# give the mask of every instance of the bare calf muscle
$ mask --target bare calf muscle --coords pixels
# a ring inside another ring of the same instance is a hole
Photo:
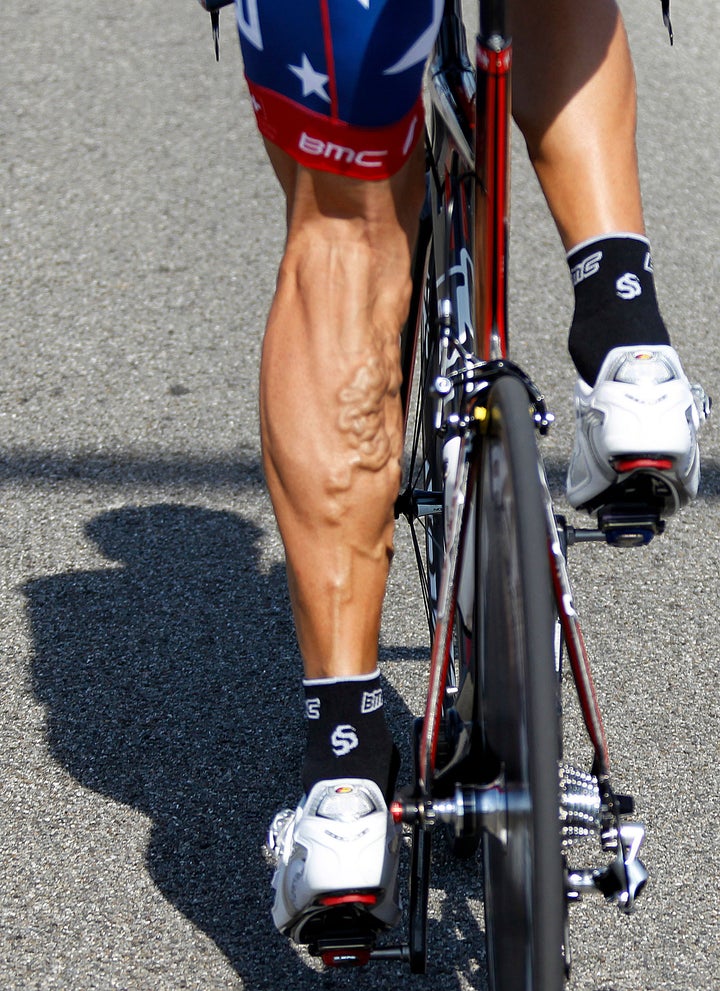
[[[400,399],[399,335],[409,302],[411,253],[423,189],[422,156],[417,156],[405,174],[373,186],[291,167],[275,154],[275,163],[289,196],[288,240],[266,333],[261,376],[261,424],[268,485],[285,547],[296,628],[308,678],[364,673],[375,669],[383,595],[392,552],[394,503],[399,485],[402,426]]]
[[[338,428],[350,444],[352,466],[375,472],[379,471],[386,467],[391,459],[397,460],[400,455],[399,425],[397,411],[387,407],[397,406],[400,377],[396,361],[384,354],[370,352],[360,363],[349,384],[340,390],[338,398]]]

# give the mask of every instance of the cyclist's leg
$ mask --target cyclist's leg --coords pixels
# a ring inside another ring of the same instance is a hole
[[[320,948],[328,926],[362,934],[398,920],[396,885],[400,836],[384,805],[395,786],[396,756],[384,715],[376,669],[381,609],[391,555],[402,442],[399,341],[410,293],[410,260],[424,188],[422,147],[392,179],[371,183],[303,169],[274,147],[270,155],[288,193],[288,238],[266,331],[261,370],[261,420],[266,477],[285,548],[294,617],[305,668],[308,705],[308,739],[302,775],[306,798],[302,811],[275,821],[269,835],[279,855],[273,913],[277,927],[297,940]],[[336,893],[342,918],[326,921],[313,905],[328,892]],[[307,849],[314,850],[300,886],[291,882]],[[328,838],[327,819],[338,816],[342,842]],[[349,904],[350,893],[364,892],[371,903]]]
[[[266,332],[261,372],[261,420],[267,480],[286,551],[293,610],[307,679],[367,674],[375,669],[382,600],[392,551],[393,509],[399,482],[402,424],[400,405],[399,336],[409,300],[411,255],[424,188],[422,149],[392,178],[374,183],[303,169],[276,147],[269,152],[288,196],[288,239]]]
[[[511,0],[513,15],[514,69],[513,110],[566,249],[601,234],[617,231],[644,233],[635,139],[636,111],[634,72],[624,26],[614,0],[541,0]]]
[[[697,493],[699,460],[696,437],[698,417],[690,387],[671,343],[657,303],[649,246],[644,231],[635,137],[636,102],[634,74],[626,32],[615,0],[512,0],[515,49],[514,111],[567,252],[575,291],[575,311],[569,337],[570,352],[580,376],[575,393],[577,417],[576,444],[568,478],[568,496],[574,505],[595,509],[609,498],[618,500],[618,483],[632,500],[649,501],[665,516]]]
[[[266,334],[262,367],[261,400],[264,453],[270,489],[287,553],[291,591],[307,678],[363,675],[375,667],[381,602],[391,553],[392,507],[398,485],[401,441],[398,338],[410,296],[410,259],[424,188],[421,139],[423,66],[442,12],[442,0],[383,0],[372,5],[259,0],[236,6],[246,72],[258,123],[288,200],[288,238]]]
[[[266,476],[285,548],[292,606],[306,675],[308,739],[302,774],[305,795],[296,811],[276,817],[268,837],[278,856],[273,914],[278,929],[319,949],[326,930],[359,930],[360,950],[372,942],[372,930],[399,917],[396,886],[400,835],[386,804],[394,789],[396,755],[385,719],[376,665],[380,615],[392,548],[393,508],[399,484],[402,439],[399,338],[409,301],[411,256],[424,192],[420,88],[424,61],[441,8],[439,0],[384,0],[375,4],[264,3],[237,6],[246,67],[259,125],[288,200],[288,237],[266,331],[261,372],[261,422]]]
[[[261,375],[261,410],[264,457],[271,495],[286,550],[290,590],[313,716],[309,723],[308,751],[317,754],[302,772],[306,791],[318,780],[364,771],[386,790],[392,787],[385,767],[389,735],[384,727],[363,747],[357,712],[375,718],[378,688],[346,684],[375,673],[381,607],[392,548],[393,504],[398,490],[401,442],[399,334],[409,301],[411,253],[424,191],[421,90],[423,69],[442,10],[442,0],[383,0],[372,5],[259,0],[236,6],[246,73],[259,126],[288,200],[288,239],[266,332]],[[335,729],[354,733],[339,761],[330,743]],[[343,681],[331,689],[328,680]]]

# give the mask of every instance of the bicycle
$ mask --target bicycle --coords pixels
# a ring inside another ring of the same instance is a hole
[[[339,934],[319,939],[311,949],[330,966],[364,963],[371,959],[403,960],[414,973],[425,973],[431,836],[439,824],[446,826],[457,854],[467,857],[482,845],[487,956],[490,987],[496,991],[557,991],[569,976],[568,903],[596,890],[626,913],[631,911],[648,878],[639,854],[645,827],[631,820],[634,800],[612,790],[607,742],[566,567],[568,545],[593,539],[626,546],[645,544],[664,529],[662,487],[642,487],[599,512],[597,528],[575,529],[555,513],[535,435],[546,433],[553,419],[539,390],[507,355],[507,270],[510,74],[513,55],[502,0],[480,0],[476,66],[468,57],[460,0],[446,0],[442,26],[429,72],[430,110],[427,135],[428,193],[415,259],[412,302],[402,350],[406,428],[411,419],[413,370],[420,365],[408,480],[395,509],[411,523],[432,644],[427,705],[414,733],[415,777],[393,804],[393,815],[412,829],[408,941],[399,946],[375,947],[374,937]],[[587,771],[563,764],[559,681],[567,655],[593,756]],[[569,865],[574,840],[596,835],[604,862],[579,870]]]
[[[601,508],[596,528],[576,529],[555,513],[535,435],[546,433],[553,419],[539,390],[508,356],[507,305],[508,177],[512,44],[507,32],[503,0],[478,0],[479,32],[475,66],[468,55],[460,0],[447,0],[429,75],[430,113],[427,131],[427,194],[415,257],[410,315],[402,339],[403,402],[407,430],[414,419],[408,479],[395,509],[411,523],[432,645],[426,708],[414,729],[415,780],[392,804],[394,818],[412,830],[408,940],[399,945],[377,946],[374,932],[362,931],[349,907],[345,926],[317,936],[309,950],[330,966],[359,965],[374,959],[404,961],[415,974],[426,972],[429,876],[432,832],[444,824],[458,855],[468,857],[482,846],[488,973],[492,991],[559,991],[570,972],[568,904],[593,890],[630,913],[648,878],[639,854],[645,827],[630,820],[635,802],[611,787],[608,746],[566,567],[566,551],[572,543],[595,540],[628,546],[645,544],[663,531],[666,494],[659,483],[624,492],[623,500]],[[567,656],[593,755],[588,770],[563,764],[560,681]],[[599,866],[575,869],[569,863],[575,839],[596,836],[603,859]],[[217,54],[218,9],[231,0],[204,0],[211,13]],[[672,38],[667,0],[662,0],[664,20]]]

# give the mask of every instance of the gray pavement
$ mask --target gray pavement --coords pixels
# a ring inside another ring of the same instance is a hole
[[[288,615],[281,550],[263,487],[257,436],[256,386],[260,333],[283,237],[281,208],[250,117],[230,14],[223,15],[223,59],[214,65],[208,19],[195,4],[86,3],[3,4],[0,19],[1,304],[0,413],[0,986],[7,989],[249,989],[394,986],[409,975],[393,964],[349,975],[321,973],[270,929],[269,873],[260,851],[265,824],[278,806],[296,798],[301,722],[297,654]],[[618,784],[635,793],[649,832],[646,854],[652,884],[632,919],[589,900],[571,912],[576,991],[687,991],[720,987],[718,626],[720,587],[720,477],[717,418],[705,429],[703,493],[654,547],[632,553],[580,547],[573,554],[576,590],[607,721]],[[719,2],[676,6],[674,51],[663,36],[659,3],[625,4],[637,62],[642,113],[639,136],[647,213],[662,306],[691,376],[720,396],[720,346],[716,337],[720,253]],[[572,372],[564,350],[571,298],[562,252],[518,146],[513,221],[513,350],[547,392],[559,422],[546,450],[558,493],[570,445]],[[480,888],[475,868],[453,863],[439,850],[432,904],[430,973],[416,988],[484,989]],[[400,531],[382,639],[382,661],[400,734],[422,700],[425,644],[407,537]]]

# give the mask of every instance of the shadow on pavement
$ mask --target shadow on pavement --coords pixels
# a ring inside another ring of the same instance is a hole
[[[188,457],[187,452],[162,456],[120,450],[105,452],[82,452],[75,454],[35,448],[0,449],[0,484],[15,482],[27,485],[56,484],[60,482],[83,482],[120,488],[149,484],[170,487],[194,485],[236,491],[264,485],[261,464],[255,453],[226,456]]]
[[[91,521],[87,531],[111,563],[103,570],[55,575],[26,585],[34,642],[34,688],[47,710],[51,754],[84,786],[145,813],[153,821],[147,868],[162,894],[217,944],[249,988],[348,986],[389,987],[408,975],[401,965],[374,965],[362,972],[319,975],[272,929],[270,918],[270,872],[260,852],[265,829],[274,811],[298,798],[298,771],[304,734],[297,653],[282,567],[263,573],[258,562],[259,528],[237,515],[181,505],[164,504],[111,510]],[[435,954],[431,977],[412,979],[416,988],[428,987],[440,978],[446,987],[460,987],[458,968],[466,973],[464,987],[483,987],[476,955],[482,944],[466,899],[478,897],[477,869],[451,862],[439,849],[439,865],[448,884],[441,919],[431,924]],[[399,737],[408,737],[409,715],[401,698],[389,692],[388,705]],[[387,656],[400,657],[403,648],[394,647]]]

